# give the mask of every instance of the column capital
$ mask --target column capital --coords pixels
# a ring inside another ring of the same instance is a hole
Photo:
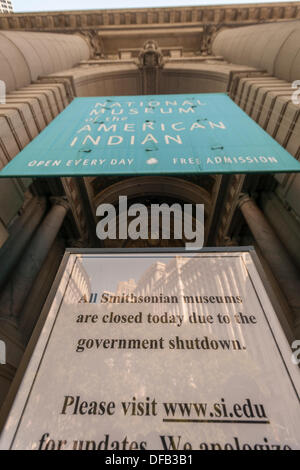
[[[255,202],[253,198],[247,193],[241,193],[237,204],[238,208],[241,208],[244,203],[249,202]]]
[[[67,210],[71,209],[70,208],[70,205],[67,198],[62,196],[60,197],[56,196],[52,196],[51,198],[50,196],[50,201],[54,207],[54,205],[59,205],[63,207]]]

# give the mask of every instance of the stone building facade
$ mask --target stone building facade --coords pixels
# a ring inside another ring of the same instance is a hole
[[[300,108],[294,82],[300,79],[300,2],[234,6],[60,12],[0,15],[0,79],[5,84],[6,94],[0,105],[0,168],[4,167],[62,111],[77,96],[99,96],[186,93],[225,92],[253,119],[296,158],[300,160]],[[111,177],[18,179],[0,180],[0,335],[7,345],[8,363],[0,369],[0,402],[4,398],[48,293],[66,247],[136,247],[132,241],[100,242],[96,237],[96,206],[106,202],[117,204],[119,195],[127,195],[129,203],[138,201],[148,205],[154,202],[205,203],[205,246],[255,245],[285,315],[282,321],[289,339],[300,336],[299,270],[300,266],[300,176],[295,174],[273,175],[212,175]],[[180,241],[150,240],[139,247],[181,246]],[[87,295],[89,291],[88,281],[79,276],[80,282],[84,282]]]
[[[0,0],[0,13],[9,14],[13,13],[13,6],[11,0]]]

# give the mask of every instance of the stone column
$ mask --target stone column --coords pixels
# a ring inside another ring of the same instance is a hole
[[[241,211],[264,257],[268,263],[283,292],[285,295],[294,317],[295,325],[295,336],[300,339],[300,276],[288,253],[262,212],[250,196],[245,195],[240,199],[239,206]]]
[[[51,201],[53,205],[42,222],[29,244],[24,254],[16,268],[0,298],[0,318],[9,322],[17,326],[22,307],[30,290],[53,243],[61,227],[69,207],[67,201],[63,198],[52,198]]]
[[[20,258],[25,248],[40,222],[46,210],[46,198],[33,198],[29,203],[24,212],[15,223],[11,231],[8,239],[1,249],[0,252],[0,264],[1,268],[0,273],[0,289],[6,282],[10,273]]]

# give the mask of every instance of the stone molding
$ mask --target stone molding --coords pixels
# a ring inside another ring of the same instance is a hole
[[[140,27],[158,25],[181,25],[216,24],[236,25],[265,22],[279,20],[288,20],[300,18],[300,2],[256,4],[214,6],[161,8],[109,10],[88,10],[61,12],[44,12],[24,13],[4,14],[0,16],[0,29],[28,30],[33,31],[73,31],[95,29],[119,29],[138,26]]]

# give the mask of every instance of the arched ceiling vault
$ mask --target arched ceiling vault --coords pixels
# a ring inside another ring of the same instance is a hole
[[[135,61],[96,61],[89,65],[83,64],[75,68],[54,75],[57,76],[72,76],[75,91],[77,96],[83,97],[88,96],[128,96],[154,94],[207,93],[218,92],[226,92],[230,71],[233,69],[240,69],[240,66],[229,66],[229,64],[207,59],[205,60],[199,60],[166,62],[163,67],[149,70],[139,68]],[[156,77],[146,84],[145,75],[155,72]],[[153,90],[153,82],[158,83]]]

